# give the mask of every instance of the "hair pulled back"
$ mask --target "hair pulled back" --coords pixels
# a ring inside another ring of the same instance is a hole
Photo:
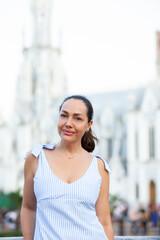
[[[98,142],[98,140],[96,136],[94,134],[91,128],[90,127],[89,131],[85,132],[85,133],[82,138],[81,140],[81,144],[84,149],[89,152],[92,152],[94,150],[95,146],[95,141]],[[91,102],[85,97],[81,95],[71,95],[73,96],[66,97],[60,106],[59,111],[61,111],[61,109],[64,103],[65,102],[70,99],[77,99],[83,101],[87,108],[87,112],[88,122],[89,124],[90,122],[93,118],[93,108]]]

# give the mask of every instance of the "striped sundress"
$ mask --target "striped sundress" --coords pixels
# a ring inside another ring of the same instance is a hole
[[[37,202],[36,218],[36,222],[34,236],[34,240],[107,240],[107,237],[101,224],[96,215],[95,206],[99,193],[101,184],[101,177],[98,170],[97,157],[93,155],[92,161],[84,175],[76,181],[70,184],[63,181],[54,174],[49,165],[43,148],[50,149],[54,148],[55,144],[44,145],[36,144],[31,153],[37,158],[39,155],[38,167],[34,179],[34,190]],[[110,169],[107,163],[103,160],[105,164],[105,169],[110,173]],[[27,154],[25,156],[26,159]]]

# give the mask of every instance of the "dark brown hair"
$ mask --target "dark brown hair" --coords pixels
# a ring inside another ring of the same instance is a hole
[[[96,137],[90,127],[89,131],[86,132],[83,136],[81,142],[82,147],[86,150],[86,151],[91,152],[94,150],[95,146],[95,141],[98,142],[98,141],[97,137]],[[88,122],[89,124],[90,122],[93,118],[93,108],[91,102],[85,97],[81,95],[74,95],[70,96],[64,99],[64,100],[60,106],[59,111],[61,111],[61,109],[64,103],[65,102],[70,99],[76,99],[80,100],[84,102],[87,108],[87,112]]]

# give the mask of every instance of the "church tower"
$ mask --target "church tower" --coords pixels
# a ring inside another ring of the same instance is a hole
[[[63,68],[61,62],[61,52],[59,48],[52,47],[51,31],[52,0],[30,0],[30,7],[32,18],[32,42],[29,47],[23,46],[23,60],[17,82],[15,98],[15,107],[9,128],[0,126],[0,131],[1,135],[0,142],[3,143],[0,149],[2,153],[0,155],[0,184],[0,190],[13,191],[23,186],[23,180],[24,154],[37,143],[41,143],[41,144],[53,142],[53,138],[56,135],[54,131],[56,131],[55,123],[56,119],[53,118],[54,109],[57,99],[58,98],[66,94],[66,80]]]
[[[54,48],[52,45],[51,34],[52,0],[30,0],[30,6],[32,18],[32,42],[30,47],[23,47],[23,61],[17,83],[15,106],[14,115],[13,119],[16,125],[14,134],[17,148],[17,159],[23,159],[22,153],[34,146],[35,143],[46,143],[51,141],[52,135],[48,134],[53,127],[52,111],[57,98],[64,96],[66,93],[66,79],[63,67],[61,63],[61,52],[59,48]]]
[[[52,81],[52,70],[50,64],[52,61],[52,54],[53,50],[51,46],[51,15],[52,5],[51,7],[52,0],[31,0],[32,23],[32,32],[33,40],[31,50],[33,56],[32,61],[32,88],[33,100],[34,112],[38,116],[47,111],[50,104],[51,97],[50,90],[51,86],[50,85]]]
[[[51,19],[52,1],[50,0],[32,0],[31,3],[31,8],[33,20],[33,46],[36,47],[50,47],[51,43]]]
[[[51,104],[53,104],[53,99],[61,96],[65,94],[66,88],[66,80],[63,68],[61,62],[61,52],[59,48],[52,47],[51,33],[52,27],[51,28],[52,6],[52,0],[31,0],[32,26],[32,43],[31,47],[27,48],[23,47],[23,54],[24,56],[20,74],[17,86],[16,107],[16,112],[18,112],[18,117],[20,122],[25,122],[30,121],[31,118],[39,117],[43,114],[48,111]],[[23,115],[24,109],[27,114]]]

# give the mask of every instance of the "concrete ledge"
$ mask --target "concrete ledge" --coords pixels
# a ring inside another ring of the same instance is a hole
[[[160,236],[115,236],[114,240],[160,240]],[[23,237],[3,237],[1,238],[0,236],[0,240],[23,240]]]
[[[0,240],[23,240],[23,237],[0,237]]]
[[[115,238],[113,239],[118,240],[160,240],[160,236],[115,236]]]

